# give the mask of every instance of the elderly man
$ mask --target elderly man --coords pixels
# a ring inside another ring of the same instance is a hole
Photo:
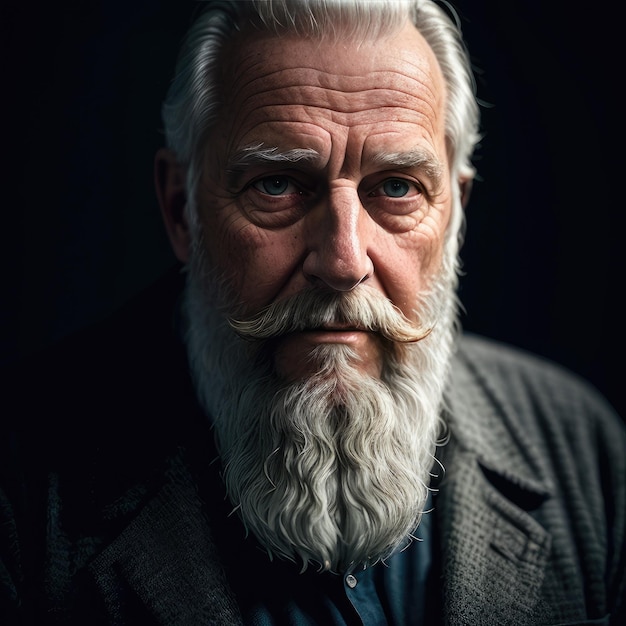
[[[168,235],[185,272],[182,290],[176,277],[167,279],[107,323],[67,342],[10,381],[23,409],[4,444],[0,544],[3,624],[526,624],[625,623],[626,434],[622,423],[593,389],[556,366],[457,332],[457,256],[479,124],[470,71],[460,34],[447,15],[430,0],[363,1],[275,0],[271,2],[209,2],[188,33],[163,112],[168,145],[156,155],[157,191]],[[26,396],[24,380],[43,373],[49,382],[36,398]]]

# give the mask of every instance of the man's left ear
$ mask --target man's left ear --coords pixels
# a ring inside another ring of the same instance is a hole
[[[465,174],[459,176],[459,183],[461,203],[463,209],[465,209],[470,197],[473,184],[474,176],[473,174]]]
[[[185,170],[179,163],[174,153],[170,149],[162,148],[156,153],[154,171],[156,192],[166,230],[174,253],[178,260],[185,264],[189,261],[191,242],[191,238],[186,213],[187,198]]]

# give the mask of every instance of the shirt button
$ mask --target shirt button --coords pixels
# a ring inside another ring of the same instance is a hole
[[[354,589],[357,585],[357,579],[351,574],[347,576],[345,580],[347,585],[352,589]]]

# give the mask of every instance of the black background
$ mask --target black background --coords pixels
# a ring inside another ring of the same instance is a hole
[[[583,14],[563,0],[541,3],[522,0],[456,0],[457,9],[475,68],[484,138],[474,160],[479,174],[467,212],[468,220],[461,291],[464,327],[531,350],[560,362],[591,380],[625,416],[624,380],[622,292],[624,272],[622,179],[624,175],[623,97],[620,86],[624,75],[620,16],[599,3]],[[3,230],[2,361],[8,363],[105,316],[173,264],[153,190],[152,155],[162,143],[160,105],[172,73],[177,47],[197,3],[169,0],[50,3],[40,1],[1,5],[2,50]]]

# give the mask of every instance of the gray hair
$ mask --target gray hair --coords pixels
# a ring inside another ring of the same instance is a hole
[[[303,36],[321,38],[338,36],[369,39],[394,31],[409,18],[432,48],[440,65],[448,90],[446,121],[446,133],[453,173],[469,175],[473,173],[471,158],[479,137],[479,116],[471,67],[458,22],[432,0],[207,0],[205,8],[192,25],[185,38],[180,52],[174,78],[161,109],[167,145],[177,156],[180,163],[187,168],[188,189],[192,192],[195,188],[204,154],[207,134],[214,123],[221,96],[217,75],[222,47],[238,32],[251,28],[273,33],[297,32]]]

